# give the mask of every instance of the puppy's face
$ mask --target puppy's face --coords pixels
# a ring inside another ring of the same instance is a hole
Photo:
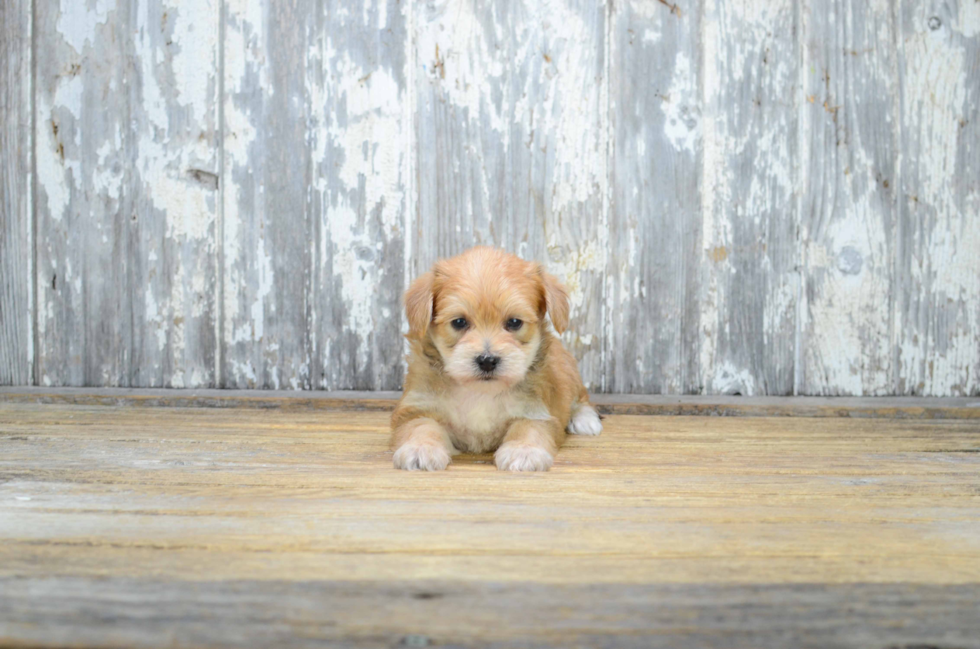
[[[420,339],[428,335],[442,359],[445,373],[456,382],[490,390],[508,388],[520,382],[536,359],[540,348],[546,312],[550,312],[554,326],[560,333],[568,322],[568,300],[564,288],[537,265],[495,249],[475,248],[454,258],[438,262],[432,271],[417,279],[406,295],[406,308],[409,316],[410,334]]]

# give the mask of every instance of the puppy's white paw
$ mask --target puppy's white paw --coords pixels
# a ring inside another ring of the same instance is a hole
[[[495,463],[498,470],[517,471],[546,471],[553,465],[553,457],[548,451],[540,447],[513,442],[507,442],[498,448],[495,454]]]
[[[594,408],[589,405],[583,405],[574,414],[569,424],[567,429],[570,434],[581,435],[595,436],[600,434],[602,430],[602,425],[599,417]]]
[[[451,461],[451,456],[442,446],[431,443],[421,443],[410,440],[396,450],[393,457],[394,468],[399,469],[413,471],[417,470],[430,471],[444,470]]]

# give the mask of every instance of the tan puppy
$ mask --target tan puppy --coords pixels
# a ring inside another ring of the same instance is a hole
[[[544,316],[549,313],[553,327],[560,333],[567,327],[569,312],[568,296],[564,287],[538,265],[493,248],[478,247],[452,258],[437,262],[431,271],[419,277],[405,294],[410,346],[405,391],[391,419],[394,467],[409,470],[443,470],[451,461],[451,456],[461,451],[479,453],[494,451],[497,469],[517,471],[543,471],[549,469],[567,431],[574,434],[598,435],[603,427],[578,374],[576,361],[549,330]]]

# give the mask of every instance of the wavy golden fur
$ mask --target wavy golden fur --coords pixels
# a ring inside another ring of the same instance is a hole
[[[494,452],[497,468],[511,470],[548,470],[567,432],[596,435],[602,427],[581,380],[575,361],[550,329],[545,315],[559,334],[569,325],[568,291],[539,265],[494,248],[477,247],[457,256],[437,262],[432,270],[417,278],[405,295],[410,347],[405,391],[391,419],[395,468],[414,470],[444,470],[456,452]]]

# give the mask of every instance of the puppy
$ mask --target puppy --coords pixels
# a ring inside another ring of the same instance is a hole
[[[484,453],[495,450],[495,465],[502,471],[547,471],[566,434],[598,435],[603,427],[581,381],[575,360],[551,332],[545,319],[546,312],[558,334],[568,325],[569,309],[567,290],[540,266],[494,248],[477,247],[450,259],[438,261],[431,270],[418,278],[405,294],[410,350],[404,393],[391,418],[394,467],[407,470],[444,470],[458,452]]]

